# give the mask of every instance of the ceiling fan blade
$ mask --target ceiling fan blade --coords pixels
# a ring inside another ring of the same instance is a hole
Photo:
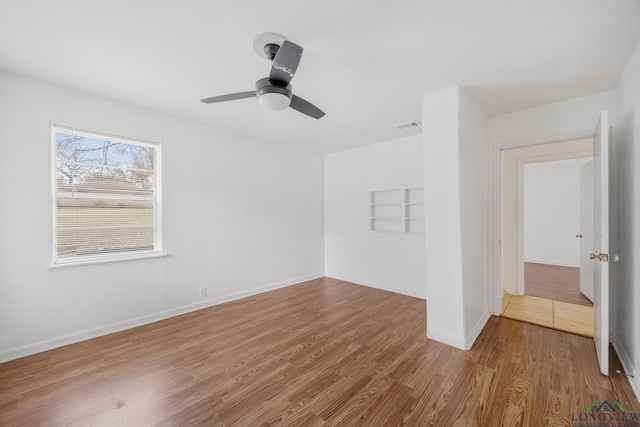
[[[293,95],[289,106],[294,109],[304,114],[313,118],[318,119],[322,118],[326,114],[324,112],[314,105],[303,99],[295,95]]]
[[[251,91],[249,92],[244,92],[225,95],[212,97],[200,100],[205,103],[215,103],[248,98],[257,96],[255,91]]]
[[[289,84],[298,67],[303,50],[303,48],[296,44],[285,40],[278,50],[272,62],[272,66],[269,79],[275,82],[285,85]]]

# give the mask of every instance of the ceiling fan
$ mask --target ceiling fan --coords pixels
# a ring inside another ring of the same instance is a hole
[[[255,85],[255,91],[243,92],[207,98],[200,100],[205,103],[216,103],[247,98],[256,97],[260,105],[267,110],[278,111],[289,107],[310,117],[319,119],[326,114],[317,107],[304,99],[293,94],[290,82],[298,67],[302,54],[303,48],[294,43],[287,40],[282,36],[274,33],[262,33],[254,38],[253,46],[254,50],[258,55],[267,59],[271,62],[271,68],[269,76],[258,80]]]

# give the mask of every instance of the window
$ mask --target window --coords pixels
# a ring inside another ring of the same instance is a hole
[[[53,149],[54,224],[54,240],[53,265],[74,264],[157,256],[161,254],[160,157],[160,145],[55,127],[52,130]]]

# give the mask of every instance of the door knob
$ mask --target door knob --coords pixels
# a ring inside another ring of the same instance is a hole
[[[590,253],[589,258],[592,259],[592,260],[597,258],[598,260],[607,262],[608,260],[609,262],[609,255],[605,253],[596,254],[592,253]]]

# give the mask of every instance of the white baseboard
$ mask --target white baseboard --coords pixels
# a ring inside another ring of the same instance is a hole
[[[353,283],[360,285],[387,291],[404,295],[422,299],[426,299],[426,287],[423,292],[417,292],[413,290],[409,290],[395,287],[388,286],[388,285],[370,281],[368,280],[362,280],[337,273],[330,273],[326,272],[326,277],[328,277]]]
[[[427,338],[458,348],[464,350],[470,350],[486,324],[491,315],[487,309],[480,317],[474,326],[464,339],[443,334],[437,332],[429,329],[428,322],[427,323]]]
[[[632,361],[618,337],[615,334],[612,338],[613,346],[623,367],[629,381],[635,394],[637,399],[640,400],[640,380],[638,376],[634,370]]]
[[[427,322],[427,338],[434,340],[447,345],[455,347],[462,350],[469,350],[465,346],[465,340],[430,330]]]
[[[487,309],[480,317],[465,339],[465,350],[469,350],[473,345],[491,316],[490,312]]]
[[[82,331],[75,333],[18,347],[0,352],[0,363],[2,363],[49,350],[83,341],[162,320],[202,309],[265,292],[324,277],[324,272],[314,274],[267,285],[219,297],[208,299],[204,301],[138,317],[107,325]]]
[[[578,262],[578,264],[572,263],[567,263],[560,261],[551,260],[543,259],[525,259],[524,262],[527,263],[531,263],[542,264],[558,266],[569,267],[579,268],[580,266]]]

